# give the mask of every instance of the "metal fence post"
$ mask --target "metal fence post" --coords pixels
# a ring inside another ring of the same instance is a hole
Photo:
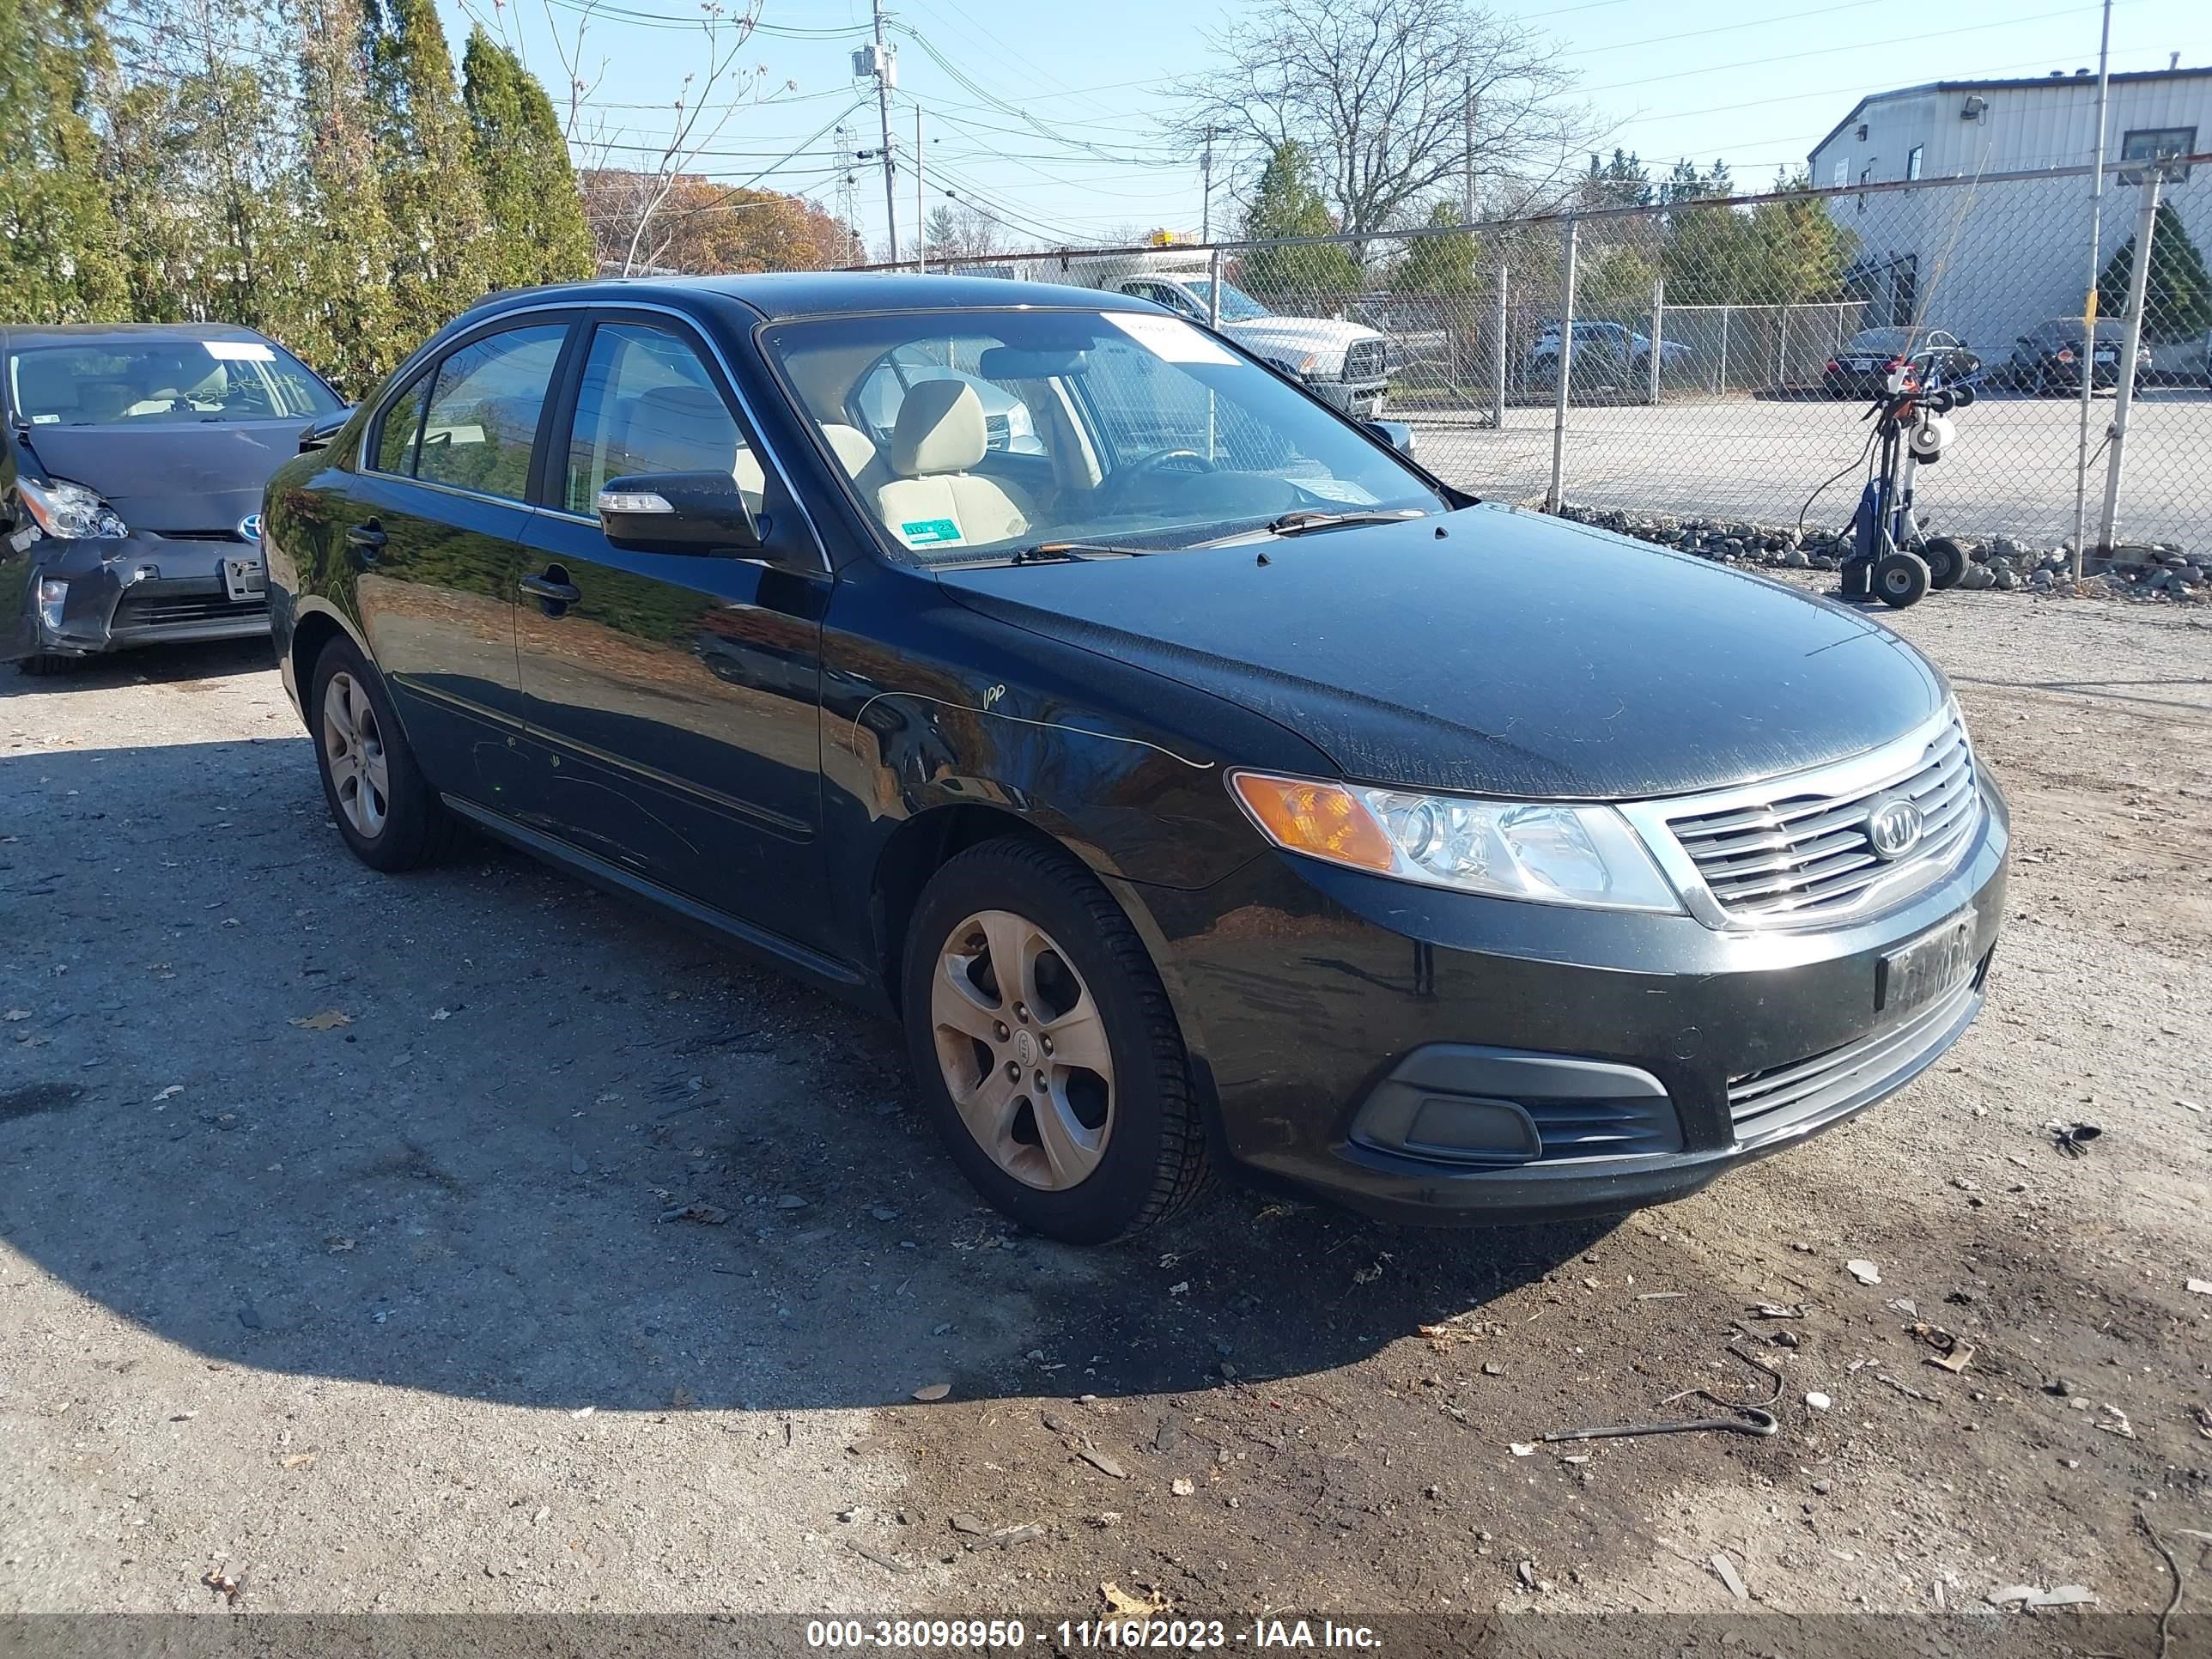
[[[2110,436],[2108,470],[2099,534],[2100,551],[2109,556],[2112,549],[2128,423],[2137,371],[2136,359],[2142,336],[2148,274],[2164,168],[2154,161],[2147,170],[2141,209],[2135,235],[2135,256],[2130,271],[2126,319]],[[2086,384],[2093,380],[2096,343],[2093,328],[2086,331],[2079,368]]]
[[[1209,251],[1209,285],[1208,319],[1210,326],[1218,330],[1220,323],[1221,291],[1224,272],[1222,250],[1217,246]]]
[[[1502,432],[1504,427],[1508,370],[1509,334],[1508,300],[1510,268],[1501,265],[1497,274],[1496,332],[1492,384],[1492,428]]]
[[[1727,388],[1727,368],[1729,329],[1729,307],[1724,302],[1721,307],[1718,357],[1715,388],[1716,394],[1724,392]]]
[[[1562,485],[1564,445],[1571,380],[1573,329],[1579,222],[1571,216],[1565,221],[1558,354],[1556,359],[1556,380],[1552,463],[1545,510],[1556,514],[1563,504]]]
[[[1654,277],[1651,326],[1649,346],[1650,402],[1652,406],[1657,407],[1662,400],[1662,373],[1663,343],[1664,277]]]

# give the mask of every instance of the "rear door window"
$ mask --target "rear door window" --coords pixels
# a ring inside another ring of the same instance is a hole
[[[414,476],[456,489],[519,501],[525,499],[538,428],[568,325],[563,322],[512,329],[481,337],[452,352],[436,367]]]

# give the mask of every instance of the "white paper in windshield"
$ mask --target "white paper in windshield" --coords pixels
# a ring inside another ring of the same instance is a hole
[[[1187,323],[1174,317],[1139,313],[1103,312],[1104,319],[1164,360],[1172,362],[1230,364],[1237,361],[1230,352]]]
[[[257,342],[210,341],[203,343],[209,356],[218,361],[272,362],[276,361],[276,353],[270,346]]]

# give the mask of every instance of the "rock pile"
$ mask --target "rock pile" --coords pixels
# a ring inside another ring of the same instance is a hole
[[[1999,590],[2046,596],[2116,599],[2173,603],[2212,604],[2212,552],[2186,552],[2173,544],[2156,544],[2142,563],[2107,565],[2076,583],[2069,580],[2070,554],[2067,547],[2039,548],[2003,534],[1982,538],[1954,538],[1970,561],[1958,586],[1962,590]],[[1835,570],[1850,549],[1850,528],[1803,527],[1643,513],[1570,504],[1562,507],[1561,517],[1722,562],[1756,568]]]

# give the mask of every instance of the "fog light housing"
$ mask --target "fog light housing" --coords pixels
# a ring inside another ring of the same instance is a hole
[[[44,578],[40,580],[38,604],[40,620],[46,629],[57,631],[61,629],[69,586],[65,581],[50,578]]]

